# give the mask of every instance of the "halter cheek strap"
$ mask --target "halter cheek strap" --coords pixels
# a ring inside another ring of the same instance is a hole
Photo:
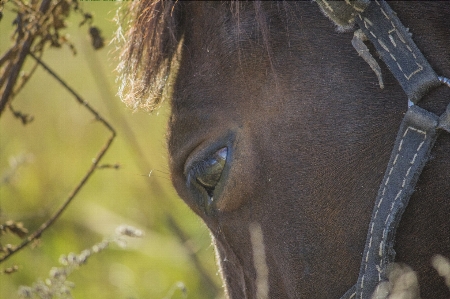
[[[444,114],[440,117],[415,105],[420,99],[432,89],[443,84],[450,84],[447,78],[437,76],[428,62],[412,40],[408,31],[401,23],[396,15],[385,1],[356,0],[336,1],[316,0],[325,14],[336,24],[344,28],[351,28],[355,22],[365,36],[372,42],[381,58],[402,87],[408,98],[410,105],[401,123],[385,174],[377,195],[368,231],[357,283],[341,298],[370,299],[379,283],[387,280],[387,266],[395,260],[394,244],[396,231],[423,168],[428,160],[432,148],[440,132],[445,131],[450,132],[450,103]],[[359,53],[376,73],[382,87],[382,80],[378,65],[373,58],[365,53]],[[362,44],[353,39],[354,46]],[[365,51],[364,47],[359,47],[360,51]]]

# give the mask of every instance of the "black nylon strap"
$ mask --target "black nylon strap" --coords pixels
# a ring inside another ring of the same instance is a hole
[[[428,158],[437,136],[436,129],[438,125],[439,117],[417,106],[412,106],[406,113],[399,130],[386,172],[378,193],[370,224],[356,289],[356,298],[370,298],[379,282],[387,280],[387,265],[395,260],[394,242],[396,230],[420,174]]]
[[[417,106],[410,107],[402,121],[384,178],[380,187],[370,223],[357,284],[348,290],[340,299],[369,299],[380,282],[387,280],[387,265],[395,260],[394,244],[396,230],[411,195],[414,191],[414,187],[429,157],[432,147],[440,132],[445,131],[450,132],[450,103],[446,111],[440,117]]]
[[[348,290],[340,299],[370,299],[379,283],[387,280],[387,266],[395,260],[394,244],[397,227],[424,166],[428,159],[432,148],[439,132],[443,130],[450,132],[450,105],[448,105],[446,112],[439,117],[434,114],[415,106],[409,108],[401,124],[384,178],[378,192],[368,232],[357,284]],[[365,0],[328,1],[324,0],[316,0],[325,14],[336,24],[342,26],[351,25],[356,21],[363,33],[374,45],[383,60],[400,84],[411,101],[416,104],[429,90],[442,84],[439,80],[450,86],[449,79],[437,76],[427,61],[412,40],[409,33],[385,1],[370,1],[368,5]]]
[[[340,1],[315,0],[319,5],[321,9],[336,25],[344,27],[351,27],[355,21],[367,37],[373,44],[383,60],[400,84],[407,95],[408,99],[416,103],[431,89],[440,85],[439,79],[429,64],[411,38],[409,33],[386,2],[381,0],[370,1],[364,0],[350,1],[352,0]]]
[[[371,1],[369,6],[362,12],[357,14],[356,21],[361,29],[373,44],[383,60],[400,84],[411,101],[416,103],[431,89],[441,85],[438,77],[411,38],[409,33],[386,2],[384,1]]]
[[[450,120],[441,116],[441,118],[417,106],[411,106],[405,115],[401,124],[384,178],[379,189],[368,232],[357,284],[344,294],[340,299],[370,299],[379,283],[387,280],[387,267],[395,258],[394,243],[396,230],[420,174],[427,161],[441,126],[450,125]],[[450,111],[450,104],[446,110]]]
[[[450,103],[447,107],[446,111],[442,114],[439,120],[439,123],[438,128],[447,131],[449,134],[450,132]]]

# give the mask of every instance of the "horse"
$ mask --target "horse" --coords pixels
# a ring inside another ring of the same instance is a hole
[[[372,54],[362,58],[352,45],[358,25],[341,26],[331,21],[317,3],[306,1],[265,2],[173,1],[133,1],[131,16],[133,20],[121,58],[123,100],[132,107],[153,110],[169,94],[171,111],[167,139],[172,182],[180,197],[204,222],[210,230],[227,298],[341,298],[358,280],[369,227],[375,203],[396,139],[397,131],[408,108],[408,98],[395,76],[380,58],[379,52],[371,43],[360,39],[363,50]],[[436,255],[450,256],[450,134],[443,132],[436,141],[397,227],[395,237],[395,262],[409,265],[417,274],[421,298],[450,298],[449,289],[429,261]],[[441,76],[450,77],[450,5],[444,2],[388,2],[393,10],[435,72]],[[450,88],[443,83],[428,92],[414,105],[439,116],[445,112],[450,98]]]

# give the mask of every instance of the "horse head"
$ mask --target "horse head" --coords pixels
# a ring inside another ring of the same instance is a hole
[[[129,87],[133,105],[151,107],[160,99],[162,88],[172,89],[168,142],[172,182],[180,196],[192,210],[202,218],[211,232],[227,294],[231,298],[340,298],[357,280],[373,206],[395,141],[397,130],[408,107],[407,98],[402,88],[368,43],[368,49],[378,61],[384,85],[381,89],[375,73],[352,46],[353,31],[338,30],[313,2],[196,2],[138,1],[134,4],[137,19],[130,35],[123,68],[133,83]],[[398,228],[395,247],[397,261],[410,265],[418,274],[422,296],[428,298],[448,298],[448,290],[429,262],[436,252],[450,257],[450,134],[442,134],[432,151],[432,158],[423,171]],[[410,28],[415,42],[437,73],[450,76],[450,39],[449,6],[442,3],[424,2],[415,4],[391,3],[402,22]],[[442,86],[427,94],[420,102],[420,106],[440,116],[445,110],[450,96],[450,89]]]

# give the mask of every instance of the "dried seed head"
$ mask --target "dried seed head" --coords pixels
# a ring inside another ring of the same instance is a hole
[[[142,231],[132,226],[126,225],[122,225],[116,228],[116,234],[121,235],[123,235],[131,237],[141,237],[145,234]]]
[[[86,263],[88,258],[90,257],[91,253],[92,252],[88,249],[84,250],[79,254],[77,258],[78,264],[84,264]]]
[[[31,287],[25,286],[20,286],[18,290],[18,293],[19,297],[24,298],[32,298],[32,294],[33,294]]]
[[[49,275],[52,279],[60,280],[58,279],[65,279],[67,275],[66,269],[64,268],[63,268],[54,267],[50,270]]]
[[[63,254],[63,255],[60,256],[59,261],[60,264],[66,266],[68,265],[68,260],[67,256]]]
[[[69,265],[72,264],[77,264],[77,258],[76,254],[71,252],[71,253],[68,254],[67,259]]]
[[[92,251],[93,253],[97,253],[107,248],[109,244],[110,241],[106,240],[103,240],[103,241],[97,244],[92,247]]]

